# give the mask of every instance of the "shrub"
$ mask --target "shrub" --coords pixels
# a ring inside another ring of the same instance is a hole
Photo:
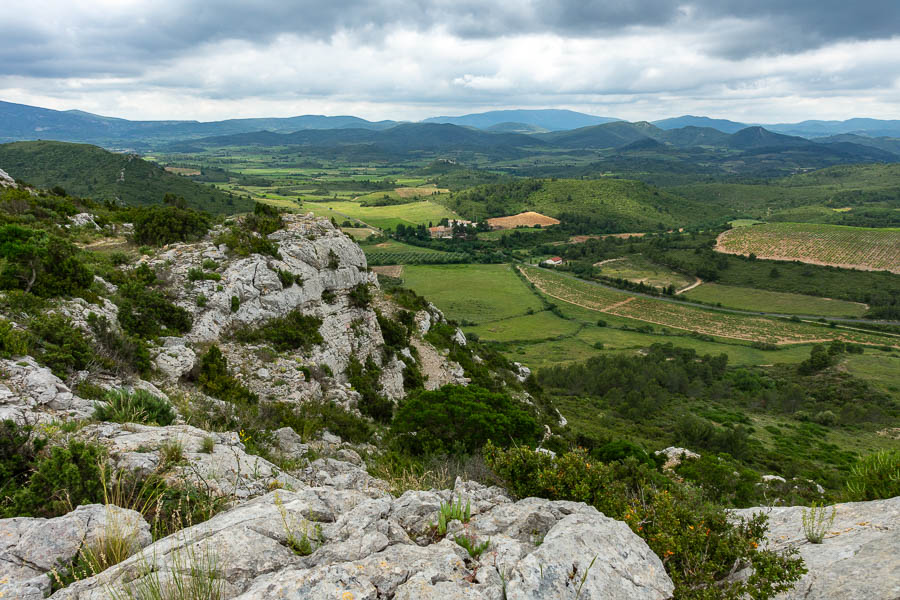
[[[0,319],[0,358],[9,358],[28,354],[29,346],[29,339],[27,333],[21,330],[15,329],[11,323],[1,318]]]
[[[371,357],[367,358],[364,366],[354,355],[348,364],[347,371],[348,380],[356,391],[360,393],[362,397],[359,403],[359,410],[365,415],[379,422],[388,423],[392,419],[394,405],[392,401],[384,397],[380,392],[380,378],[382,372]]]
[[[328,289],[323,289],[321,296],[321,300],[328,304],[332,304],[336,303],[337,299],[336,293],[332,290]]]
[[[519,403],[502,393],[493,393],[476,386],[460,386],[448,385],[433,391],[420,390],[412,393],[399,404],[391,429],[396,445],[414,455],[437,453],[470,454],[482,446],[491,438],[503,444],[511,443],[528,444],[535,443],[540,437],[541,430],[536,420]]]
[[[197,380],[202,390],[211,396],[230,402],[246,404],[258,404],[258,396],[245,387],[229,373],[226,359],[217,346],[213,344],[199,362]]]
[[[361,283],[353,287],[348,296],[348,298],[351,306],[357,308],[365,308],[371,303],[372,295],[368,284]]]
[[[218,273],[204,271],[203,269],[194,267],[189,269],[188,274],[188,278],[190,281],[207,280],[220,281],[222,276]]]
[[[208,258],[203,260],[201,264],[202,268],[208,270],[213,271],[217,269],[219,265],[216,261],[210,258]]]
[[[240,307],[240,301],[239,297],[235,296],[232,296],[230,302],[230,309],[232,313],[233,313],[237,312]]]
[[[141,244],[160,246],[180,241],[185,242],[197,240],[206,234],[210,225],[209,216],[191,209],[168,205],[160,205],[134,209],[134,214],[132,218],[134,225],[134,239],[136,243]]]
[[[144,338],[152,338],[162,335],[176,335],[188,332],[193,324],[192,316],[184,309],[173,304],[160,292],[150,289],[137,281],[131,281],[119,287],[118,320],[124,331],[130,334]]]
[[[333,249],[329,249],[327,267],[327,268],[331,270],[335,270],[339,268],[340,263],[339,262],[339,258]]]
[[[0,229],[0,258],[5,259],[4,263],[0,269],[0,289],[15,290],[23,290],[44,298],[75,295],[85,293],[93,282],[93,274],[80,258],[80,249],[68,241],[43,231],[15,225],[2,225]]]
[[[278,276],[283,288],[288,288],[295,284],[302,286],[304,280],[301,275],[292,273],[289,270],[279,269],[277,271]]]
[[[95,405],[94,418],[98,420],[122,423],[147,423],[166,426],[174,422],[176,416],[170,404],[163,399],[153,395],[144,390],[137,389],[132,392],[122,389],[109,391],[106,395],[104,404]]]
[[[29,331],[32,335],[32,352],[36,359],[49,367],[57,377],[64,378],[73,371],[86,369],[91,362],[94,352],[89,342],[80,329],[73,326],[70,320],[62,315],[54,313],[42,315],[32,318],[29,324]]]
[[[258,233],[242,225],[234,225],[219,235],[214,242],[218,245],[223,243],[231,250],[240,256],[248,256],[252,253],[271,256],[275,258],[280,258],[277,243],[268,239],[264,234]]]
[[[99,466],[103,451],[99,446],[78,441],[70,441],[67,447],[55,447],[51,449],[50,455],[37,461],[27,486],[19,490],[12,498],[13,512],[18,516],[33,516],[50,517],[59,516],[68,512],[78,505],[102,502],[105,477]]]
[[[254,343],[265,342],[271,344],[277,351],[300,350],[307,351],[315,345],[323,343],[324,339],[319,332],[323,320],[317,317],[304,315],[299,309],[295,309],[283,317],[272,318],[257,328],[243,328],[234,333],[235,338],[246,343]]]
[[[900,450],[883,450],[860,458],[851,468],[851,472],[846,483],[848,499],[852,501],[863,501],[890,498],[900,495]]]
[[[113,329],[107,317],[89,313],[87,321],[97,342],[97,356],[105,361],[107,367],[128,372],[135,372],[143,374],[149,373],[151,366],[149,351],[145,342],[139,337],[120,334]]]
[[[748,520],[730,521],[724,509],[704,501],[695,489],[675,482],[633,459],[606,465],[594,463],[584,451],[569,452],[554,458],[521,446],[503,450],[489,443],[484,450],[486,461],[507,483],[517,497],[533,496],[555,500],[581,501],[592,505],[609,517],[624,521],[662,560],[667,572],[675,585],[675,597],[681,599],[736,599],[748,595],[757,599],[770,598],[780,592],[789,590],[805,571],[795,549],[782,554],[759,548],[765,539],[766,517],[761,513]],[[750,565],[751,576],[742,580],[731,580],[736,565]]]
[[[6,514],[7,499],[12,497],[17,490],[26,484],[37,455],[45,446],[47,442],[44,438],[39,437],[32,426],[20,426],[11,420],[5,420],[0,423],[0,517],[13,516],[13,514]]]
[[[284,227],[285,225],[278,208],[267,204],[255,202],[253,213],[244,217],[242,224],[248,229],[261,235],[266,236]]]

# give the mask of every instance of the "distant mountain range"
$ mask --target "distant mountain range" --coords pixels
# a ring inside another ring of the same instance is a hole
[[[399,154],[414,152],[472,151],[498,156],[512,156],[545,148],[650,150],[656,141],[659,149],[705,147],[745,151],[763,148],[814,148],[817,153],[850,153],[872,160],[897,160],[900,155],[900,122],[858,118],[840,122],[813,121],[769,126],[747,125],[729,120],[692,116],[636,123],[564,110],[501,110],[455,117],[435,117],[416,124],[387,121],[372,122],[357,117],[308,115],[288,118],[239,119],[210,122],[184,121],[134,121],[105,117],[79,111],[57,111],[0,101],[0,142],[40,138],[86,142],[116,149],[168,149],[189,152],[201,148],[247,145],[276,146],[308,146],[318,148],[365,147],[378,153]]]

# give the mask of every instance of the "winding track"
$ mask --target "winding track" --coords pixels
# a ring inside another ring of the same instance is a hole
[[[819,315],[805,315],[763,312],[759,312],[719,307],[661,296],[626,290],[594,281],[582,279],[568,273],[560,271],[553,271],[557,274],[584,283],[634,296],[647,298],[665,302],[674,303],[712,311],[752,316],[760,316],[789,319],[793,317],[819,324],[818,319],[825,318],[830,322],[849,323],[883,324],[900,326],[900,321],[890,321],[843,317],[823,317]],[[874,332],[883,335],[900,337],[900,335],[883,332]],[[524,265],[529,263],[519,262]]]

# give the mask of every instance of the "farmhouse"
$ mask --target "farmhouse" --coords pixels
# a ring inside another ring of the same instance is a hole
[[[428,230],[431,238],[453,238],[453,228],[449,226],[435,226],[433,227],[429,227]]]
[[[543,264],[550,266],[557,266],[562,265],[563,261],[562,257],[554,256],[556,257],[551,257],[543,261]]]

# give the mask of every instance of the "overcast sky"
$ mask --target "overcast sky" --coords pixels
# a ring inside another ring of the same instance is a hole
[[[566,108],[638,121],[694,113],[751,122],[786,122],[812,118],[841,119],[857,116],[900,119],[900,0],[525,0],[502,2],[486,0],[21,0],[4,0],[0,19],[0,100],[61,109],[77,109],[131,119],[219,119],[232,117],[353,114],[371,119],[412,120],[501,108]]]

